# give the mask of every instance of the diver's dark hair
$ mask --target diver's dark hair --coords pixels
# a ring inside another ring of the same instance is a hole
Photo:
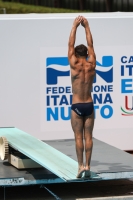
[[[75,56],[79,57],[82,56],[87,57],[88,56],[87,52],[88,50],[86,46],[82,44],[75,47]]]

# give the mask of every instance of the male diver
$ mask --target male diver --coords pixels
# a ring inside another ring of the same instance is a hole
[[[73,25],[70,34],[68,45],[68,57],[70,65],[71,75],[72,88],[73,94],[71,110],[71,123],[73,131],[74,131],[75,139],[76,152],[78,161],[78,171],[77,178],[81,178],[84,172],[86,178],[90,176],[90,165],[93,143],[92,138],[92,134],[94,123],[94,111],[93,102],[91,94],[91,92],[93,81],[95,74],[96,61],[96,57],[93,46],[93,41],[90,29],[89,24],[86,18],[82,16],[79,16],[74,20]],[[87,44],[87,48],[86,46],[82,44],[75,47],[74,46],[76,38],[76,33],[77,29],[80,24],[84,27],[86,36]],[[85,147],[85,157],[86,161],[84,165],[83,159],[84,145]]]

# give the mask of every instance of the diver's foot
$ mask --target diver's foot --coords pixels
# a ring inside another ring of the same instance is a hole
[[[90,169],[85,169],[85,178],[89,178],[91,175]]]
[[[84,167],[80,167],[78,171],[77,178],[81,178],[84,172],[85,172],[85,168]]]

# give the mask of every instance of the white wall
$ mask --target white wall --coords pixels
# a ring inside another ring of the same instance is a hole
[[[54,139],[73,138],[73,133],[70,124],[70,120],[62,120],[60,114],[61,106],[65,111],[65,117],[69,117],[68,112],[70,108],[70,97],[71,93],[64,93],[60,94],[54,90],[54,94],[50,92],[46,94],[47,87],[71,87],[70,76],[62,77],[58,77],[57,84],[53,85],[48,85],[46,81],[46,61],[48,57],[67,57],[67,46],[69,35],[73,21],[77,14],[46,14],[42,15],[36,14],[31,14],[27,15],[0,15],[0,25],[1,29],[0,34],[0,127],[13,126],[23,130],[43,140],[50,139]],[[96,14],[83,14],[88,18],[93,36],[95,50],[97,57],[97,61],[102,64],[102,56],[112,56],[112,64],[108,67],[97,66],[97,70],[102,71],[107,71],[113,68],[113,81],[108,83],[97,75],[97,82],[93,84],[98,89],[101,85],[106,86],[110,85],[110,91],[103,92],[99,91],[94,94],[102,96],[102,103],[95,102],[96,116],[94,131],[94,137],[106,142],[121,149],[133,149],[133,111],[128,109],[132,108],[133,84],[132,72],[133,60],[131,56],[133,56],[133,30],[132,26],[133,22],[133,13],[108,13],[102,14],[98,13]],[[76,45],[81,43],[86,44],[84,29],[80,26],[77,33]],[[59,112],[57,121],[51,117],[51,121],[47,121],[47,109],[49,108],[55,112]],[[62,65],[52,64],[50,67],[63,71],[69,71],[69,65],[63,67]],[[103,110],[104,118],[100,113],[103,106],[109,106],[113,113],[110,117],[108,108]],[[57,101],[57,105],[53,105],[53,98],[51,95],[58,95]],[[126,93],[122,93],[121,87],[122,83],[122,79],[126,79],[123,85]],[[122,116],[121,106],[128,114],[128,116]],[[50,106],[47,106],[46,96],[50,96]],[[121,65],[124,65],[124,75],[121,77]],[[62,95],[66,96],[69,105],[65,105],[67,101],[63,98],[61,102]],[[127,96],[128,103],[127,108],[125,105],[125,96]],[[107,92],[110,96],[105,100]],[[122,63],[127,61],[127,63]]]

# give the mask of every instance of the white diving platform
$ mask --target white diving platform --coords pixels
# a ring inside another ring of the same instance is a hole
[[[94,138],[94,144],[91,163],[91,177],[88,179],[83,178],[79,179],[76,178],[78,166],[75,149],[75,144],[74,139],[65,140],[41,141],[30,135],[16,128],[0,128],[0,137],[6,137],[10,146],[28,157],[36,162],[42,166],[42,168],[34,169],[18,169],[13,166],[6,161],[0,161],[0,186],[10,186],[23,185],[46,184],[54,183],[77,182],[84,182],[91,181],[123,179],[133,178],[133,156],[123,151],[109,145]]]
[[[46,143],[39,140],[29,134],[26,133],[16,128],[0,128],[0,137],[4,137],[7,139],[9,146],[10,146],[28,157],[33,160],[40,165],[59,177],[60,178],[65,181],[71,181],[78,180],[79,182],[79,178],[77,179],[76,177],[78,169],[78,163],[74,160],[72,159],[68,156],[54,148]],[[95,173],[91,172],[91,177],[89,178],[98,178],[98,177]]]

